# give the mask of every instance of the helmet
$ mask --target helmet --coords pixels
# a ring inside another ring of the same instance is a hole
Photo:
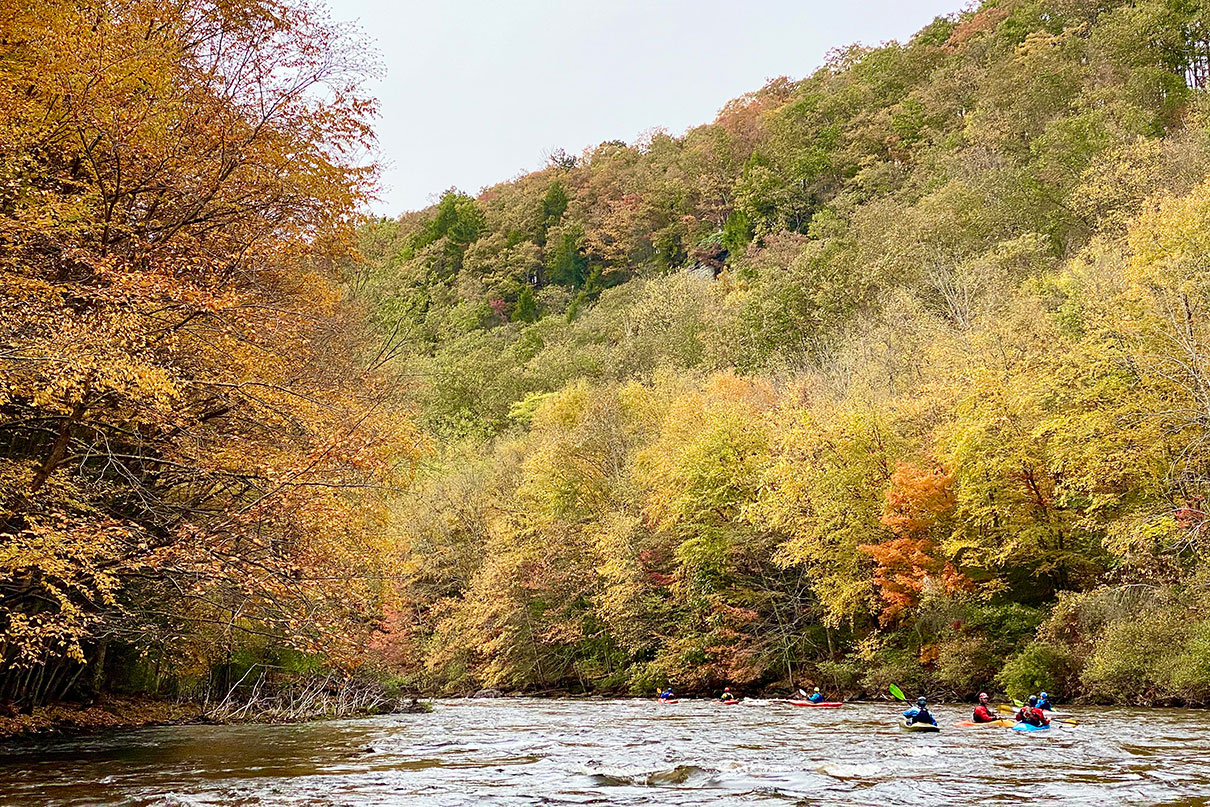
[[[1050,696],[1044,691],[1040,693],[1040,699],[1046,699]]]
[[[978,700],[983,701],[988,700],[989,696],[986,692],[980,692],[978,695]]]
[[[918,706],[923,707],[927,705],[927,700],[924,696],[920,696],[916,702]]]
[[[729,692],[731,691],[730,687],[725,687],[724,690],[724,692]]]
[[[1036,706],[1038,700],[1037,696],[1031,695],[1028,700],[1029,706]]]
[[[814,690],[814,692],[820,692],[820,688],[819,687],[815,687]]]

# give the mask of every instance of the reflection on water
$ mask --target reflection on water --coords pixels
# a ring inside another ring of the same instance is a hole
[[[1064,805],[1156,805],[1210,807],[1209,712],[1103,709],[1074,710],[1082,725],[1025,735],[1002,729],[958,729],[946,725],[967,715],[966,707],[938,708],[945,730],[933,736],[898,732],[894,705],[854,705],[830,711],[760,703],[729,709],[691,700],[663,708],[649,701],[508,700],[439,702],[434,713],[289,726],[165,727],[78,739],[9,746],[0,756],[0,804],[11,805],[619,805],[781,804],[786,805],[1003,805],[1045,800]]]

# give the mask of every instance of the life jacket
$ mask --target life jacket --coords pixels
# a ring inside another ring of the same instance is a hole
[[[1021,708],[1016,717],[1018,722],[1024,722],[1036,726],[1040,726],[1049,725],[1049,720],[1041,710],[1027,705]]]
[[[987,705],[980,703],[974,708],[973,717],[973,722],[980,723],[985,723],[992,722],[999,719],[991,713]]]
[[[814,693],[807,698],[813,703],[818,703],[823,701],[823,695],[820,693]]]

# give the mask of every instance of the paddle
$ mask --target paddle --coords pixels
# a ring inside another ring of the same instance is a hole
[[[899,687],[893,684],[889,685],[889,690],[892,695],[900,701],[907,702],[907,699],[902,692]]]
[[[1052,723],[1056,722],[1074,726],[1079,725],[1078,720],[1059,718],[1055,717],[1050,719]],[[1006,705],[998,705],[997,710],[1001,713],[1014,714],[1016,710]],[[1016,699],[1011,699],[1018,709],[1024,706],[1023,702]]]

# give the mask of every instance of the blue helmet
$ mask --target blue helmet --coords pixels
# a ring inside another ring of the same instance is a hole
[[[1044,691],[1040,693],[1040,699],[1044,700],[1049,698],[1047,697],[1049,697],[1047,692]]]

